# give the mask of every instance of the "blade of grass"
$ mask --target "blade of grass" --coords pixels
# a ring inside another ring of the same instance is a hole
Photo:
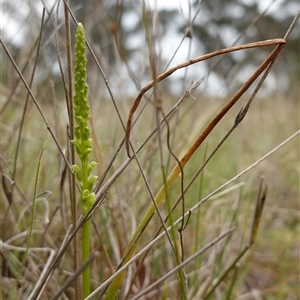
[[[41,161],[42,157],[46,144],[46,142],[45,142],[43,147],[38,158],[38,160],[36,172],[33,195],[31,207],[31,214],[29,226],[29,231],[26,246],[26,250],[23,257],[22,261],[22,265],[21,265],[16,279],[16,283],[18,283],[20,276],[23,271],[26,262],[29,249],[31,242],[33,226],[35,213],[36,204],[37,192],[39,177]],[[15,290],[18,290],[17,286]]]
[[[125,142],[124,138],[119,145],[116,151],[107,168],[99,180],[99,182],[95,189],[95,192],[97,192],[97,199],[95,205],[96,206],[99,198],[103,197],[102,196],[109,188],[118,177],[124,170],[133,159],[134,158],[128,158],[122,165],[115,173],[105,184],[105,185],[99,193],[99,190],[107,174],[116,158],[116,157],[121,149]],[[162,124],[169,118],[170,118],[179,107],[187,98],[188,96],[192,95],[192,94],[200,84],[200,82],[196,82],[196,83],[191,85],[190,87],[183,95],[173,107],[166,116],[166,118],[161,121],[161,125]],[[151,138],[157,133],[158,129],[157,126],[149,135],[141,145],[137,151],[136,150],[137,155],[144,147]],[[135,124],[135,120],[133,124]]]
[[[176,261],[177,265],[184,260],[184,254],[183,235],[183,231],[186,225],[185,224],[184,214],[185,210],[184,187],[184,172],[179,160],[174,153],[171,148],[170,143],[170,128],[167,119],[165,123],[167,128],[167,142],[168,150],[171,155],[176,161],[180,168],[181,179],[180,182],[181,195],[182,211],[182,222],[180,228],[178,228],[180,238],[181,256],[180,258],[179,247],[177,244],[176,233],[176,229],[173,225],[173,216],[172,212],[171,199],[168,190],[167,180],[165,168],[163,168],[163,176],[166,197],[165,198],[168,213],[169,217],[169,221],[171,225],[171,234],[174,244]],[[187,299],[187,282],[186,275],[183,269],[179,269],[179,274],[181,290],[181,294],[183,299]],[[163,111],[161,111],[164,118],[165,118]]]
[[[239,264],[237,264],[239,263],[235,264],[233,272],[233,275],[230,286],[229,285],[229,289],[226,296],[225,300],[230,300],[232,297],[232,293],[234,286],[236,282],[239,269]]]
[[[175,252],[174,252],[176,260],[177,265],[179,265],[181,261],[176,235],[176,229],[173,222],[173,215],[171,212],[172,208],[171,207],[171,201],[168,188],[167,179],[165,171],[165,169],[162,169],[164,186],[165,188],[165,199],[170,218],[169,219],[171,230],[171,235],[174,247]],[[183,269],[178,269],[181,289],[181,298],[183,299],[187,299],[187,295],[186,282],[185,284],[186,278]]]

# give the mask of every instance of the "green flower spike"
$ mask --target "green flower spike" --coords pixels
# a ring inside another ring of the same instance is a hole
[[[76,125],[74,129],[74,134],[75,138],[72,142],[79,157],[81,164],[81,168],[77,165],[73,165],[73,170],[81,188],[81,196],[82,214],[86,215],[91,208],[95,201],[95,195],[92,191],[94,183],[97,181],[97,176],[91,175],[93,168],[98,164],[94,162],[89,163],[89,157],[92,150],[92,140],[90,137],[90,130],[88,126],[88,121],[90,117],[90,108],[87,101],[88,87],[86,82],[87,76],[86,65],[87,63],[85,45],[84,29],[81,23],[79,23],[77,29],[75,51],[75,79],[74,110]],[[90,255],[90,220],[88,220],[83,224],[82,237],[82,261],[86,261]],[[82,277],[82,298],[86,298],[90,293],[90,267],[88,266],[83,270]]]
[[[71,141],[74,145],[81,162],[81,168],[77,165],[73,165],[73,170],[80,185],[82,193],[82,211],[84,216],[92,206],[95,200],[95,194],[91,192],[94,184],[97,180],[97,176],[90,176],[93,169],[97,163],[93,162],[89,163],[89,156],[92,150],[92,140],[90,137],[90,130],[88,126],[88,121],[90,117],[90,108],[87,101],[88,87],[86,82],[87,78],[86,63],[87,65],[85,42],[84,29],[81,23],[79,23],[77,29],[75,51],[75,84],[74,107],[76,125],[74,130],[75,139]]]

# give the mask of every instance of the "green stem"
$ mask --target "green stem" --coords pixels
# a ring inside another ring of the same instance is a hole
[[[89,258],[90,252],[90,240],[89,242],[90,234],[90,219],[83,225],[82,238],[82,260],[85,261]],[[90,293],[90,266],[87,266],[84,270],[82,276],[83,274],[82,288],[83,298],[86,298]]]
[[[88,161],[86,160],[82,160],[82,188],[83,190],[88,189],[88,173],[86,172],[88,172],[87,168],[88,170]],[[82,213],[85,215],[85,212]]]
[[[83,224],[82,239],[82,262],[86,261],[89,257],[90,253],[90,218],[89,220]],[[89,296],[90,292],[90,266],[88,265],[84,270],[82,276],[83,274],[82,288],[83,298]],[[88,188],[88,176],[87,171],[88,165],[88,161],[84,160],[82,163],[83,185],[83,190]],[[84,216],[85,215],[86,211],[83,211]]]

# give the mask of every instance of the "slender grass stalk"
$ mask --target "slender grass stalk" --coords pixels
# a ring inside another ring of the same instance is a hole
[[[174,225],[173,215],[172,212],[171,201],[169,192],[169,188],[167,184],[167,178],[166,173],[164,168],[162,168],[162,172],[163,176],[165,190],[166,200],[167,209],[170,217],[169,218],[171,229],[171,235],[173,242],[175,253],[175,257],[177,265],[179,265],[181,261],[176,236],[176,229]],[[187,291],[185,283],[185,278],[183,269],[179,269],[178,275],[179,277],[181,289],[181,299],[187,300]]]
[[[195,224],[196,231],[195,235],[194,252],[196,252],[200,247],[201,239],[203,238],[201,234],[202,229],[200,224],[200,220],[202,219],[201,209],[197,211],[196,222],[196,226]],[[199,186],[198,191],[197,198],[201,200],[204,188],[204,169],[203,169],[200,175],[199,180]],[[194,276],[192,280],[191,281],[191,287],[199,285],[199,277],[196,271]],[[195,261],[195,270],[196,270],[200,269],[201,263],[200,259],[199,259]],[[203,162],[202,165],[206,160],[208,147],[208,143],[207,142],[204,152]]]
[[[231,299],[233,290],[235,285],[237,281],[237,277],[239,269],[239,265],[237,263],[234,267],[233,272],[233,277],[232,277],[228,292],[227,293],[225,300],[227,300]]]
[[[33,195],[32,203],[31,208],[31,215],[30,220],[28,237],[26,245],[26,249],[22,260],[22,264],[17,275],[17,278],[16,283],[18,283],[21,273],[24,268],[29,250],[29,249],[31,242],[33,227],[35,211],[36,206],[37,190],[39,178],[39,175],[41,160],[45,147],[45,143],[41,151],[38,161],[36,172],[34,188]]]
[[[90,137],[90,130],[87,123],[90,117],[90,109],[87,100],[88,86],[86,82],[87,77],[86,66],[87,61],[86,56],[84,29],[81,23],[79,23],[77,29],[75,51],[75,94],[73,99],[76,125],[74,129],[75,138],[72,142],[79,157],[81,162],[81,168],[77,165],[73,165],[72,167],[81,188],[82,213],[84,217],[92,206],[95,200],[95,195],[92,191],[93,186],[97,179],[97,176],[91,176],[92,169],[98,164],[94,162],[89,163],[89,156],[92,150],[92,140]],[[82,239],[82,261],[89,259],[90,249],[90,245],[89,241],[90,235],[90,220],[88,220],[83,224]],[[88,267],[83,271],[82,290],[83,298],[87,297],[90,293],[90,268]]]
[[[67,6],[69,4],[69,0],[66,0],[64,4],[65,27],[66,37],[66,44],[67,66],[67,78],[68,88],[65,87],[65,93],[68,111],[69,118],[70,138],[72,141],[74,138],[74,121],[73,96],[73,74],[72,52],[71,33],[70,18]],[[72,223],[75,227],[77,215],[76,198],[76,184],[75,175],[71,171],[69,176],[70,192],[70,199],[71,207]],[[73,241],[73,265],[75,271],[79,267],[78,235],[75,235]],[[76,299],[80,298],[80,289],[79,276],[75,282],[75,297]],[[75,151],[74,146],[70,143],[70,160],[72,165],[75,164]],[[59,7],[57,4],[57,11]]]

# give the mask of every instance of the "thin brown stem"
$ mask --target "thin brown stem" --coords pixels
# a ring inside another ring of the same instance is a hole
[[[66,43],[67,65],[68,91],[68,97],[67,99],[69,111],[69,118],[70,140],[74,140],[74,120],[73,97],[73,75],[72,50],[71,37],[70,20],[69,13],[67,8],[67,4],[69,4],[69,0],[64,1],[65,32],[66,30]],[[70,178],[70,199],[71,205],[72,223],[75,228],[76,225],[77,210],[76,203],[76,188],[75,175],[70,170],[69,174]],[[77,270],[79,265],[78,237],[76,233],[73,240],[73,264],[74,270]],[[80,294],[81,296],[79,277],[76,277],[75,282],[75,298],[80,300]],[[74,146],[71,142],[69,146],[70,150],[70,156],[71,164],[74,165],[75,163],[75,150]]]

